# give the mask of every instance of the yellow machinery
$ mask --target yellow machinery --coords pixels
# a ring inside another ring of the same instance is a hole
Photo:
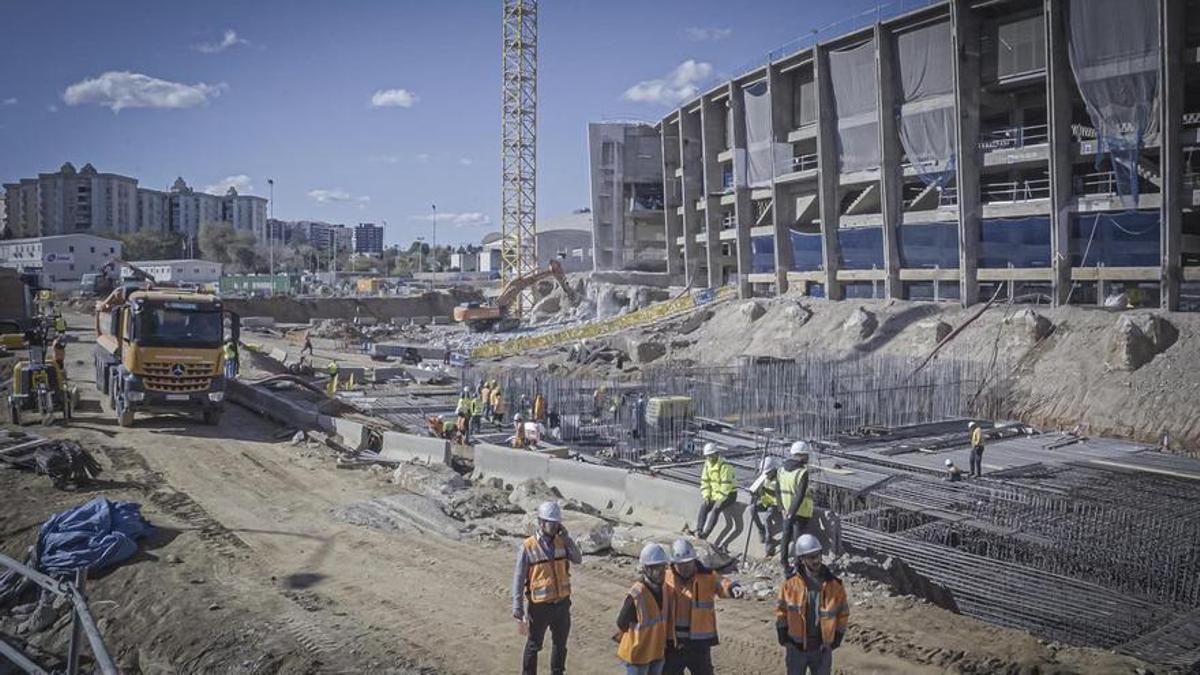
[[[209,294],[155,286],[152,278],[145,274],[149,281],[122,285],[97,304],[95,314],[97,338],[94,356],[96,388],[108,397],[108,402],[121,426],[131,426],[135,412],[199,412],[206,424],[217,424],[223,411],[225,388],[223,345],[228,341],[238,344],[240,325],[236,314],[224,310],[219,299]]]
[[[43,423],[48,423],[57,411],[65,422],[71,418],[74,398],[72,388],[67,385],[65,375],[55,362],[20,361],[13,368],[12,390],[8,398],[9,419],[15,425],[21,424],[22,411],[34,411],[39,415]]]
[[[462,304],[454,309],[454,317],[456,321],[466,324],[471,331],[480,332],[495,328],[505,330],[513,320],[508,316],[509,308],[517,299],[523,291],[539,281],[548,277],[553,276],[573,303],[574,293],[567,283],[560,263],[556,260],[551,260],[548,268],[514,280],[507,284],[493,303],[486,305],[475,303]]]
[[[375,295],[379,294],[383,286],[383,280],[372,277],[367,278],[361,278],[357,280],[356,285],[358,294],[363,295]]]

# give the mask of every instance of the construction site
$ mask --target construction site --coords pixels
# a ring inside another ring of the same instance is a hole
[[[1200,274],[1191,167],[1200,2],[1165,0],[965,0],[893,3],[791,43],[707,89],[636,134],[611,126],[591,131],[593,169],[618,144],[659,136],[661,200],[626,195],[595,215],[596,270],[567,273],[557,259],[540,266],[536,248],[537,0],[503,0],[501,278],[497,283],[438,283],[408,297],[230,297],[169,283],[121,260],[121,283],[96,298],[66,298],[27,275],[0,268],[0,371],[9,374],[0,458],[0,673],[521,673],[530,617],[513,613],[512,582],[547,522],[560,523],[583,559],[569,564],[567,671],[608,674],[628,666],[622,604],[647,567],[646,549],[688,542],[702,568],[719,572],[740,590],[714,603],[721,639],[710,647],[715,673],[766,673],[785,669],[785,589],[805,574],[799,544],[813,540],[824,571],[844,586],[849,619],[825,653],[837,673],[1200,673]],[[759,507],[765,478],[800,461],[810,514],[793,540],[794,515]],[[705,489],[716,464],[731,467],[731,496],[714,506]],[[609,174],[592,191],[620,189],[621,176]]]

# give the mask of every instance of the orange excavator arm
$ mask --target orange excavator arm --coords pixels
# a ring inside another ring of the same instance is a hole
[[[539,281],[552,275],[562,288],[570,301],[575,303],[575,294],[567,283],[565,275],[560,264],[557,260],[551,260],[547,269],[539,271],[533,274],[513,280],[505,287],[495,301],[495,306],[503,308],[508,307],[521,292]]]

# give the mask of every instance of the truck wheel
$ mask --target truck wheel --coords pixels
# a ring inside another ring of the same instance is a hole
[[[218,425],[222,415],[222,411],[214,409],[212,410],[205,410],[202,415],[204,424],[212,426]]]
[[[122,427],[131,427],[134,422],[134,411],[121,399],[117,399],[116,404],[116,411],[118,424]]]

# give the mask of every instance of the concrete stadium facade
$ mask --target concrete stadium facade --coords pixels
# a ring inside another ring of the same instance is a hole
[[[1054,304],[1101,302],[1114,291],[1135,291],[1143,304],[1196,309],[1200,298],[1200,154],[1193,169],[1191,152],[1200,146],[1200,0],[954,0],[938,2],[772,54],[766,61],[682,104],[658,123],[663,145],[664,210],[668,272],[675,280],[714,287],[733,283],[742,297],[780,294],[791,288],[834,299],[865,297],[950,300],[968,305],[992,297],[1040,297]],[[1128,84],[1119,78],[1135,78],[1148,94],[1131,109],[1149,111],[1133,126],[1094,116],[1097,95]],[[1088,15],[1110,10],[1118,31],[1136,34],[1126,56],[1089,44]]]

